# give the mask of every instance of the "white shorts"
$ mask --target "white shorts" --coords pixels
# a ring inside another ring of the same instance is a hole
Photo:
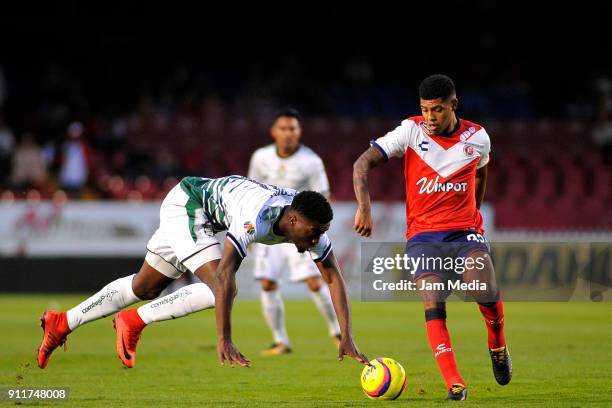
[[[266,279],[277,282],[279,281],[282,274],[286,269],[289,273],[289,279],[293,282],[297,282],[302,281],[308,278],[320,276],[320,272],[308,252],[300,254],[294,244],[286,243],[274,245],[252,244],[252,250],[254,257],[254,275],[255,279]]]
[[[191,199],[181,188],[179,184],[172,189],[161,204],[160,215],[160,225],[148,242],[147,247],[148,252],[145,259],[148,264],[161,273],[173,279],[180,277],[186,271],[194,272],[201,266],[211,261],[220,259],[222,255],[220,243],[215,237],[209,222],[201,207]]]

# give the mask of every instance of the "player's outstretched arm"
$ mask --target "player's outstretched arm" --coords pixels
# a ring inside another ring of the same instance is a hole
[[[242,259],[231,242],[226,238],[224,246],[224,252],[215,275],[215,301],[218,342],[217,350],[220,361],[223,366],[226,360],[232,367],[235,363],[245,367],[250,366],[250,360],[240,353],[233,343],[231,335],[231,311],[234,298],[237,293],[235,277],[236,272],[241,263]]]
[[[355,217],[354,226],[354,230],[360,235],[366,237],[371,236],[372,230],[371,207],[368,183],[368,176],[371,169],[384,162],[384,157],[377,149],[372,146],[362,154],[355,162],[353,166],[353,179],[354,189],[358,205]]]
[[[343,360],[344,355],[351,357],[363,364],[369,365],[369,361],[366,356],[361,353],[355,343],[352,337],[351,318],[349,302],[349,298],[345,282],[340,272],[337,261],[332,250],[327,257],[322,261],[316,264],[323,278],[329,287],[333,304],[338,320],[341,331],[341,339],[339,349],[339,360]]]

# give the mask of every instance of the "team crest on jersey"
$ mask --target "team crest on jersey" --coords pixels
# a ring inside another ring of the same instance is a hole
[[[250,235],[254,234],[255,232],[255,228],[253,224],[249,221],[248,221],[244,223],[244,228],[246,233]]]
[[[463,149],[465,154],[468,156],[473,156],[475,151],[473,146],[469,144],[465,144]]]

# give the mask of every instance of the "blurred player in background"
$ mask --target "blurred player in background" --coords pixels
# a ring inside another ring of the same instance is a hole
[[[304,282],[308,287],[310,295],[327,323],[329,335],[339,342],[340,330],[331,299],[329,289],[322,279],[319,271],[306,254],[297,252],[295,246],[290,244],[277,245],[273,247],[254,243],[252,247],[255,257],[254,277],[261,283],[261,300],[264,317],[273,334],[274,342],[271,347],[262,351],[263,355],[278,355],[291,352],[290,343],[285,323],[284,306],[279,289],[279,281],[283,273],[287,272],[290,280],[294,282]],[[248,176],[255,180],[300,191],[305,190],[317,191],[329,198],[329,185],[323,162],[320,157],[309,148],[300,143],[301,134],[300,115],[295,109],[286,109],[278,112],[270,130],[274,143],[256,150],[251,157]]]
[[[512,366],[504,334],[504,317],[503,304],[497,288],[487,242],[483,235],[483,221],[479,209],[484,196],[490,148],[490,139],[483,127],[455,116],[458,102],[453,81],[445,75],[433,75],[422,81],[419,90],[422,116],[410,117],[394,130],[371,142],[371,146],[354,164],[353,182],[358,203],[354,228],[360,235],[369,237],[373,231],[367,178],[371,169],[393,157],[404,157],[406,190],[407,238],[406,254],[414,257],[429,256],[484,259],[482,270],[468,269],[461,276],[463,282],[487,282],[487,291],[473,291],[469,293],[478,303],[488,330],[488,345],[495,378],[500,385],[509,384],[512,374]],[[467,399],[467,385],[459,373],[446,324],[446,298],[450,292],[431,290],[426,288],[420,291],[424,302],[427,333],[432,350],[448,388],[448,398],[454,400]],[[418,287],[424,287],[423,283],[447,283],[448,276],[442,271],[417,269],[414,276]]]

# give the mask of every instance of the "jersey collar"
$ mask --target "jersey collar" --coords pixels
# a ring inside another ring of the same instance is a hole
[[[279,227],[280,221],[282,217],[288,206],[284,206],[280,211],[278,216],[276,220],[274,222],[272,226],[272,233],[277,236],[280,237],[285,237],[285,235],[281,232]]]
[[[461,128],[462,124],[462,120],[459,118],[457,118],[457,122],[455,126],[452,130],[448,132],[444,132],[440,134],[435,134],[435,136],[448,137],[453,137],[457,131]]]
[[[278,154],[278,150],[276,146],[277,145],[274,145],[274,149],[275,153],[279,159],[283,160],[288,159],[292,157],[297,154],[300,149],[302,148],[302,144],[301,143],[297,146],[299,147],[290,155],[285,157],[283,157]]]

